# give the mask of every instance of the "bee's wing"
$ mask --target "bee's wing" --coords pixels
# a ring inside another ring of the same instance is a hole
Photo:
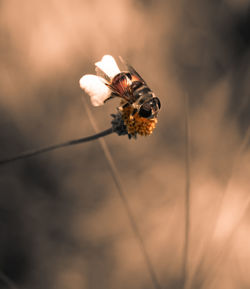
[[[146,82],[145,81],[135,69],[120,56],[119,57],[122,63],[126,66],[128,70],[132,75],[133,78],[133,74],[137,79],[133,79],[136,81],[136,80],[140,81],[146,85]]]
[[[106,100],[111,96],[111,92],[112,92],[109,88],[105,83],[104,79],[103,79],[99,76],[87,74],[89,75],[84,75],[80,80],[80,87],[90,96],[92,104],[95,106],[99,106],[104,104],[105,100]]]
[[[114,58],[110,55],[104,55],[101,61],[95,63],[96,67],[97,67],[97,71],[101,70],[103,72],[111,79],[112,78],[121,72]]]
[[[109,83],[111,83],[111,78],[98,67],[97,66],[95,67],[96,75],[104,79]]]

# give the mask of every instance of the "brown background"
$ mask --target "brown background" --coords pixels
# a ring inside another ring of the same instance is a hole
[[[131,0],[117,1],[55,0],[33,1],[0,0],[0,159],[21,151],[88,135],[94,132],[82,103],[83,94],[78,83],[83,74],[94,73],[94,65],[104,54],[121,55],[135,67],[161,100],[162,106],[157,127],[153,135],[136,141],[114,135],[105,138],[110,149],[154,267],[163,288],[181,288],[182,274],[185,216],[185,96],[189,96],[190,154],[190,181],[191,185],[188,278],[190,288],[249,288],[250,238],[249,194],[250,152],[246,133],[249,125],[250,99],[249,71],[250,17],[249,0],[171,1]],[[99,143],[95,141],[75,147],[60,150],[0,167],[0,271],[20,288],[73,289],[153,288],[138,244],[131,230],[125,210],[118,194]],[[110,113],[114,112],[118,102],[114,100],[102,107],[91,108],[100,130],[110,127]],[[7,288],[6,283],[1,280],[1,288]]]

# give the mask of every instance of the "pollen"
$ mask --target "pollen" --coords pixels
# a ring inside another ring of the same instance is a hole
[[[136,112],[133,116],[132,114],[133,110],[133,106],[128,106],[124,108],[121,106],[119,109],[121,112],[124,123],[126,126],[128,134],[134,137],[138,134],[143,136],[147,136],[151,134],[155,128],[157,122],[156,118],[149,119],[141,117]]]

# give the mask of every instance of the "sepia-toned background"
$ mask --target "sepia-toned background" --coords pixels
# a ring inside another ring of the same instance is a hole
[[[152,136],[133,140],[113,134],[105,138],[122,181],[125,193],[139,228],[154,270],[162,288],[182,288],[184,279],[187,288],[249,288],[250,245],[250,154],[248,132],[250,116],[250,31],[250,0],[177,1],[151,0],[96,1],[78,0],[0,0],[0,159],[31,149],[93,134],[94,131],[81,98],[86,97],[100,131],[110,127],[110,114],[116,111],[117,100],[113,100],[101,107],[94,108],[79,87],[79,80],[85,73],[94,73],[94,64],[105,54],[120,55],[135,67],[162,102],[157,127]],[[88,143],[51,152],[0,167],[0,288],[47,289],[103,289],[154,288],[140,247],[131,228],[127,214],[112,177],[106,158],[98,141]],[[183,274],[185,235],[188,228],[188,246],[186,279]],[[187,168],[189,169],[190,203],[186,203]],[[189,127],[189,146],[186,142],[186,123]],[[190,215],[189,228],[186,222],[187,208]],[[187,148],[189,152],[189,163],[187,163]]]

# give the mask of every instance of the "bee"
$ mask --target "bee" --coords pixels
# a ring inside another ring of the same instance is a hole
[[[104,55],[101,61],[95,63],[97,75],[92,75],[88,74],[83,76],[80,80],[80,86],[86,93],[90,95],[91,101],[94,106],[98,106],[102,105],[107,101],[113,98],[117,97],[121,99],[120,105],[118,109],[121,113],[129,135],[136,136],[136,134],[145,135],[151,134],[157,122],[157,116],[161,106],[160,100],[155,95],[137,71],[130,65],[121,59],[127,69],[121,72],[114,58],[110,55]]]

